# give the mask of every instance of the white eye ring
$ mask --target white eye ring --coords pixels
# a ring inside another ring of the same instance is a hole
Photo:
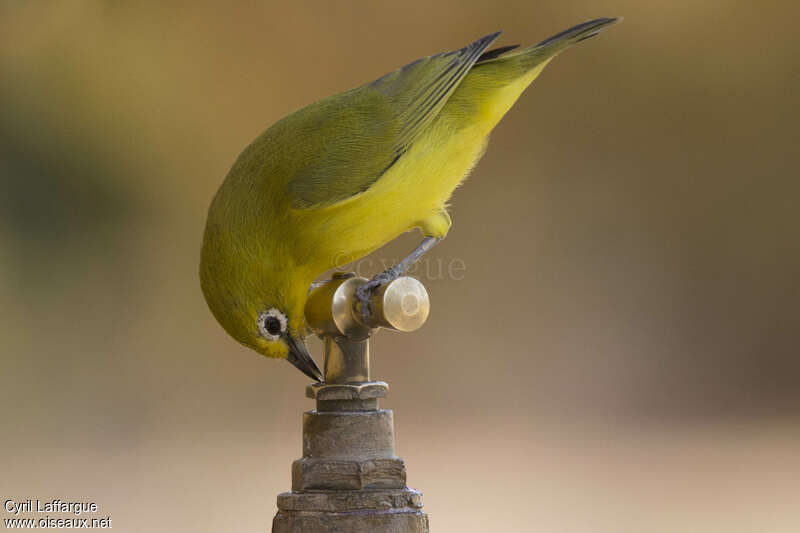
[[[268,340],[276,340],[280,338],[281,334],[286,331],[288,323],[286,316],[282,312],[275,308],[271,308],[260,313],[257,320],[258,330],[262,337]],[[278,319],[277,320],[280,325],[280,332],[276,334],[268,331],[265,325],[265,321],[270,318]]]

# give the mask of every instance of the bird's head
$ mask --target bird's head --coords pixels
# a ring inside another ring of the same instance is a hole
[[[323,381],[323,376],[307,349],[304,339],[306,331],[304,309],[310,282],[300,269],[292,268],[288,265],[272,265],[264,261],[249,261],[239,254],[234,261],[229,261],[229,255],[217,246],[209,246],[207,242],[203,249],[200,272],[202,290],[209,307],[216,319],[235,340],[270,358],[285,359],[314,380]]]

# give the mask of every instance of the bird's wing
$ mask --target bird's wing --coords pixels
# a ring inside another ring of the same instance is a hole
[[[363,192],[379,179],[408,149],[438,114],[459,83],[497,37],[499,32],[482,38],[459,50],[423,58],[384,76],[369,84],[314,104],[299,112],[306,116],[294,124],[300,127],[304,164],[293,173],[287,188],[293,207],[297,209],[331,205]]]

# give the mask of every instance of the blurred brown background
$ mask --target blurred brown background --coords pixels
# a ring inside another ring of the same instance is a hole
[[[429,261],[464,261],[464,279],[427,279],[434,309],[427,325],[414,335],[380,333],[373,343],[374,376],[391,382],[399,452],[409,464],[409,484],[424,491],[433,531],[676,532],[788,532],[800,529],[800,313],[797,125],[798,121],[797,4],[792,2],[548,1],[332,2],[186,4],[93,2],[4,2],[0,8],[0,273],[3,429],[0,497],[95,501],[117,531],[266,531],[275,511],[274,496],[290,486],[290,462],[300,455],[300,413],[313,405],[302,394],[307,379],[287,364],[264,359],[234,343],[212,319],[199,290],[197,264],[207,205],[236,156],[262,129],[297,107],[368,81],[423,55],[459,47],[498,28],[506,31],[498,44],[530,44],[589,17],[623,15],[625,23],[557,58],[497,128],[486,156],[453,200],[454,229]],[[409,234],[376,253],[374,259],[399,259],[420,237]]]

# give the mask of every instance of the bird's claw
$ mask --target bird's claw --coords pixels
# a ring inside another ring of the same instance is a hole
[[[366,320],[370,314],[369,303],[373,292],[379,288],[400,277],[401,273],[393,268],[391,268],[383,272],[377,274],[366,283],[357,289],[355,295],[360,307],[362,317]]]

